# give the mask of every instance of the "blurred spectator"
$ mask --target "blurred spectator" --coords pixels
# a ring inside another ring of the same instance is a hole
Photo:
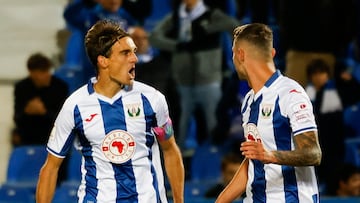
[[[138,22],[141,25],[143,25],[146,18],[150,16],[153,10],[152,6],[152,0],[123,0],[123,5],[124,9],[130,13]]]
[[[159,51],[151,46],[148,36],[149,33],[141,26],[135,26],[129,28],[129,33],[134,41],[137,47],[136,54],[138,58],[138,62],[136,65],[136,79],[140,81],[150,85],[154,87],[164,94],[168,100],[169,106],[169,112],[173,121],[174,129],[177,133],[178,126],[178,122],[180,111],[178,94],[174,80],[171,74],[170,64],[171,60],[168,53]]]
[[[183,0],[179,5],[175,7],[174,11],[165,17],[153,30],[150,36],[150,41],[153,46],[161,50],[172,53],[171,67],[180,95],[181,110],[179,130],[177,141],[182,150],[186,148],[185,143],[188,130],[192,120],[195,111],[198,107],[204,115],[206,127],[204,130],[208,139],[216,123],[215,113],[216,107],[221,96],[222,68],[222,57],[221,34],[225,31],[231,32],[235,26],[239,25],[239,21],[227,15],[218,9],[211,9],[206,6],[202,0]]]
[[[206,191],[205,196],[207,198],[216,198],[224,189],[232,179],[239,168],[243,160],[243,156],[240,154],[233,153],[229,153],[224,156],[221,163],[221,182],[215,185],[208,190]]]
[[[54,121],[63,103],[68,95],[68,88],[66,83],[52,75],[51,71],[52,63],[49,58],[41,53],[34,53],[27,59],[27,68],[29,75],[15,84],[14,95],[14,119],[16,126],[12,136],[12,146],[37,144],[46,145]]]
[[[360,62],[360,1],[355,1],[355,5],[356,15],[355,14],[356,23],[355,27],[356,31],[356,35],[354,41],[354,58],[358,61],[356,62]]]
[[[101,19],[111,19],[118,22],[126,29],[130,26],[138,23],[134,17],[129,14],[122,6],[123,0],[74,0],[67,5],[65,9],[63,14],[66,22],[69,28],[73,35],[81,35],[77,38],[82,41],[80,41],[81,46],[75,46],[80,54],[81,59],[80,60],[82,71],[81,78],[77,78],[77,80],[80,80],[79,85],[83,85],[93,76],[95,76],[94,69],[89,60],[86,54],[84,46],[84,37],[87,30],[96,22]]]
[[[337,168],[336,169],[332,177],[328,180],[329,184],[327,185],[326,194],[331,196],[348,197],[353,197],[360,196],[360,169],[355,166],[351,164],[342,164],[340,165],[335,165],[333,166]]]
[[[222,96],[217,107],[216,114],[217,122],[216,126],[213,131],[214,144],[227,146],[229,144],[233,145],[235,141],[236,143],[242,142],[244,137],[243,133],[241,109],[242,100],[249,89],[250,89],[246,81],[240,80],[236,72],[233,73],[228,80],[224,81],[223,88],[222,92],[223,92]],[[237,151],[239,146],[237,145]]]
[[[310,61],[314,59],[321,59],[325,61],[330,68],[331,77],[334,73],[334,67],[336,60],[341,60],[345,57],[348,46],[355,34],[355,13],[353,0],[347,0],[341,1],[335,0],[321,1],[305,0],[297,1],[279,0],[279,17],[280,38],[281,40],[282,48],[285,52],[285,74],[299,82],[304,88],[307,83],[306,72],[306,68]]]
[[[335,68],[335,80],[337,88],[338,88],[340,97],[342,101],[343,107],[344,108],[346,108],[359,102],[360,102],[360,84],[359,82],[348,69],[348,68],[344,66],[340,63],[336,63]]]
[[[317,167],[318,171],[319,181],[322,183],[332,178],[333,166],[341,164],[343,162],[345,153],[345,142],[344,144],[345,136],[345,131],[343,117],[343,108],[342,101],[339,95],[339,90],[330,75],[330,69],[326,62],[320,59],[318,59],[310,62],[307,68],[307,75],[310,82],[306,89],[307,92],[310,98],[313,103],[315,118],[317,122],[319,135],[319,139],[323,154],[321,164]]]
[[[278,7],[279,0],[238,0],[236,1],[237,11],[237,17],[240,19],[248,18],[250,22],[262,23],[270,25],[274,23],[275,19],[278,18],[278,14],[279,5]]]

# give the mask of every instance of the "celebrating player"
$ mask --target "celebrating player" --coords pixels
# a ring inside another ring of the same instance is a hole
[[[308,203],[319,203],[319,194],[314,166],[320,164],[321,156],[321,150],[318,142],[317,129],[310,100],[302,87],[294,81],[282,75],[275,67],[273,59],[275,55],[272,30],[264,24],[254,23],[237,27],[234,31],[233,50],[233,61],[239,77],[247,80],[251,89],[246,96],[242,105],[243,122],[246,141],[242,143],[240,149],[246,158],[231,181],[218,197],[216,203],[228,203],[246,191],[244,203],[255,202],[263,203],[268,202],[285,203],[289,202]]]
[[[101,20],[91,27],[85,37],[85,45],[87,53],[92,63],[96,68],[97,77],[92,79],[85,85],[73,93],[65,102],[56,120],[47,145],[48,157],[41,170],[36,195],[37,203],[50,203],[54,194],[58,170],[64,158],[71,147],[74,140],[78,145],[83,157],[82,166],[82,179],[78,191],[79,202],[99,202],[104,203],[127,202],[167,202],[159,145],[163,153],[165,169],[170,183],[174,203],[183,203],[184,171],[181,154],[173,135],[173,130],[167,103],[163,94],[148,85],[135,81],[136,46],[130,36],[115,21]]]

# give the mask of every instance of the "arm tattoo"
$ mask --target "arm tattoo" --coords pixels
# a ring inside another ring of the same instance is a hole
[[[321,161],[321,151],[318,140],[317,131],[311,131],[309,132],[305,132],[298,135],[294,136],[294,140],[295,150],[289,151],[273,151],[273,154],[276,158],[276,163],[281,165],[300,166],[319,165]]]

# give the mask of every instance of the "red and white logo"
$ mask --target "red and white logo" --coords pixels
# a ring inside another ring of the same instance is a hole
[[[86,117],[85,121],[88,122],[92,121],[94,117],[98,115],[99,114],[96,113],[92,114],[87,118]]]
[[[113,163],[119,164],[123,163],[127,161],[133,157],[135,151],[136,145],[135,141],[132,135],[131,136],[128,132],[121,130],[114,130],[107,134],[104,139],[102,145],[102,151],[107,158]]]
[[[301,93],[301,92],[295,89],[293,89],[288,92],[290,93]]]
[[[252,141],[261,142],[261,138],[258,130],[256,125],[253,123],[247,123],[244,127],[244,134],[247,141]]]

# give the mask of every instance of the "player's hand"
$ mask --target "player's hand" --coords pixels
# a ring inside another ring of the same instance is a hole
[[[47,111],[45,105],[39,97],[36,97],[29,101],[24,110],[25,112],[26,113],[32,115],[42,115],[46,114]]]
[[[241,144],[240,150],[245,157],[249,159],[258,160],[265,164],[270,163],[274,163],[274,160],[275,158],[272,152],[266,150],[261,142],[253,141],[246,141]]]

